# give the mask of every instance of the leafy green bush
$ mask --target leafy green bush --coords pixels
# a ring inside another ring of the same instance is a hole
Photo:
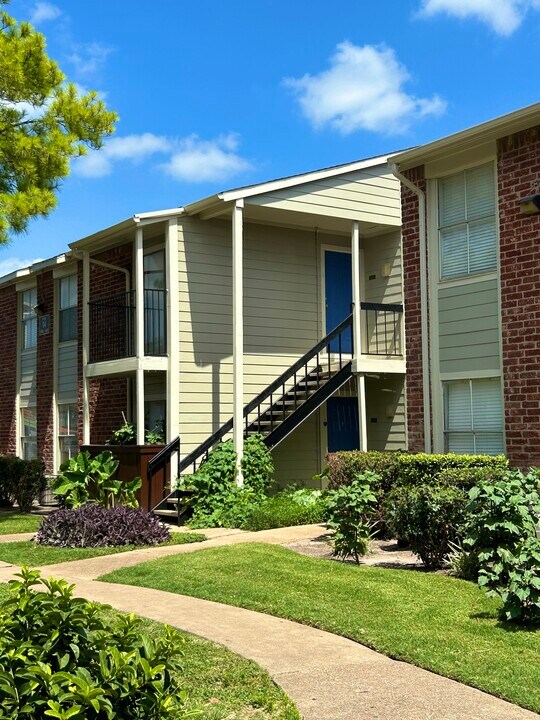
[[[383,517],[394,537],[406,539],[414,553],[418,555],[427,568],[433,569],[442,567],[447,556],[451,549],[451,544],[459,540],[461,528],[465,520],[465,508],[467,504],[467,494],[459,488],[425,484],[419,486],[399,487],[390,492],[385,499],[383,507]]]
[[[263,436],[259,434],[252,434],[244,442],[244,448],[242,460],[242,472],[244,480],[244,485],[256,493],[266,493],[272,485],[274,481],[274,467],[271,452],[265,444]]]
[[[107,508],[119,505],[134,507],[138,506],[136,495],[142,484],[141,478],[137,477],[128,483],[114,478],[117,471],[119,464],[110,451],[105,451],[91,458],[89,451],[84,451],[62,464],[60,468],[61,472],[54,482],[53,487],[53,492],[62,498],[64,505],[70,508],[75,508],[92,502]]]
[[[11,496],[10,477],[11,479],[11,465],[16,458],[14,456],[0,455],[0,508],[7,508],[13,506],[13,500]]]
[[[180,665],[183,640],[170,628],[162,638],[154,640],[141,631],[141,621],[132,616],[118,616],[113,620],[107,618],[97,604],[73,597],[73,588],[63,580],[41,580],[39,572],[23,569],[18,576],[20,580],[10,582],[10,598],[0,606],[0,704],[2,717],[12,720],[40,720],[45,717],[61,720],[130,720],[138,718],[149,720],[197,717],[188,711],[186,697],[175,678]]]
[[[499,596],[503,603],[502,614],[505,619],[518,622],[528,622],[540,619],[540,542],[535,535],[540,515],[539,473],[535,470],[524,476],[520,471],[507,472],[504,478],[494,483],[483,483],[469,492],[468,519],[465,528],[464,546],[478,558],[480,568],[478,582],[490,595]]]
[[[325,472],[330,490],[353,482],[359,473],[370,471],[380,476],[378,489],[385,493],[399,485],[418,485],[437,482],[447,484],[456,484],[462,487],[469,487],[477,482],[479,469],[487,473],[491,470],[496,476],[508,469],[508,460],[502,455],[497,456],[445,454],[438,454],[368,451],[370,452],[350,451],[330,453],[327,457],[327,468]]]
[[[285,491],[267,499],[255,506],[242,524],[242,529],[256,531],[274,528],[308,524],[314,524],[323,522],[325,518],[325,503],[322,497],[322,491],[304,489],[303,490]]]
[[[370,472],[366,472],[357,476],[353,483],[328,492],[326,496],[326,506],[327,524],[333,531],[331,542],[336,556],[345,559],[352,556],[356,563],[360,563],[360,556],[366,554],[369,548],[369,542],[373,534],[375,510],[377,499],[371,488],[380,482],[379,476]]]
[[[45,467],[43,461],[38,459],[30,460],[23,460],[16,457],[11,464],[9,488],[11,497],[18,506],[22,513],[30,513],[33,503],[47,486],[47,480],[45,476]]]
[[[190,524],[194,527],[202,528],[211,527],[241,527],[253,511],[266,497],[265,492],[273,482],[273,465],[270,452],[264,444],[262,436],[254,435],[246,439],[242,461],[242,469],[244,482],[242,488],[236,485],[236,454],[232,441],[225,441],[216,446],[194,474],[182,479],[180,486],[193,490],[193,516]]]

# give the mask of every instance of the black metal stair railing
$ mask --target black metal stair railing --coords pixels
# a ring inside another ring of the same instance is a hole
[[[352,313],[340,324],[244,407],[244,436],[260,431],[265,437],[265,443],[270,447],[274,446],[288,434],[309,414],[319,407],[329,397],[324,390],[325,386],[332,393],[347,381],[352,374],[351,351],[343,352],[343,347],[352,348]],[[195,472],[197,468],[209,455],[211,449],[233,430],[233,417],[179,462],[177,470],[179,476],[187,470]],[[284,407],[283,396],[290,394],[293,404],[279,421],[279,425],[286,428],[278,433],[278,420],[269,420],[269,427],[263,428],[263,420],[268,412],[272,418],[280,402]],[[171,497],[175,497],[175,490],[161,500],[152,509],[158,509]],[[304,411],[295,418],[292,417],[305,405]],[[338,346],[335,352],[330,346]],[[167,454],[172,457],[173,451]],[[148,482],[151,486],[151,475]],[[165,454],[166,447],[161,453]]]

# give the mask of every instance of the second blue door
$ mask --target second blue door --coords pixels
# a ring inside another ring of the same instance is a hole
[[[352,294],[352,270],[350,253],[326,250],[324,258],[326,318],[326,330],[327,334],[349,316],[351,312]],[[347,332],[342,338],[341,349],[343,353],[352,353],[351,333]],[[333,352],[338,352],[338,341],[336,338],[330,347]]]

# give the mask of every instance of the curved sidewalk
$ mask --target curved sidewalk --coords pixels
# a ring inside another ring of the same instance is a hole
[[[65,563],[41,568],[45,576],[62,577],[75,585],[78,594],[90,600],[109,604],[120,611],[131,612],[170,625],[218,643],[262,666],[296,703],[304,720],[535,720],[539,720],[540,716],[472,688],[405,663],[392,660],[351,640],[307,626],[268,615],[222,604],[152,589],[101,582],[94,579],[107,572],[163,556],[197,551],[205,548],[255,541],[283,544],[320,535],[323,530],[321,526],[301,526],[258,532],[223,532],[202,543],[153,548]],[[0,582],[8,580],[18,568],[10,566],[0,569]]]

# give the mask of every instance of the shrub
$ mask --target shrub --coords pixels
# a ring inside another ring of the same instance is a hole
[[[369,548],[369,541],[373,535],[374,516],[377,499],[370,486],[379,484],[380,478],[373,473],[366,472],[358,475],[353,483],[328,492],[326,499],[327,526],[334,531],[331,540],[335,556],[345,559],[352,556],[358,565],[360,556],[366,554]]]
[[[30,513],[33,503],[47,486],[47,480],[44,473],[45,469],[44,463],[40,459],[28,460],[23,460],[18,458],[14,458],[10,465],[10,476],[8,485],[11,498],[18,506],[22,513]]]
[[[114,478],[119,464],[110,451],[105,451],[92,458],[87,450],[61,464],[61,473],[56,479],[53,486],[53,492],[62,498],[63,502],[67,507],[74,508],[93,502],[107,508],[119,505],[134,507],[138,506],[136,495],[142,484],[141,478],[137,477],[127,483]]]
[[[10,481],[11,465],[16,458],[13,456],[0,455],[0,508],[8,508],[13,505],[13,501],[11,495]]]
[[[304,489],[306,490],[284,491],[272,497],[266,499],[260,504],[255,506],[242,524],[242,529],[256,531],[274,528],[317,523],[323,522],[325,517],[325,505],[321,491]]]
[[[95,504],[88,504],[74,509],[59,509],[42,520],[35,539],[39,544],[60,547],[103,547],[133,545],[156,545],[170,540],[170,531],[159,522],[158,518],[142,509],[118,506],[108,509]]]
[[[480,569],[477,555],[464,547],[462,541],[450,542],[450,551],[446,559],[449,567],[449,574],[460,579],[477,582]]]
[[[186,696],[179,684],[178,675],[182,653],[182,638],[169,628],[156,641],[142,631],[141,622],[133,616],[107,615],[95,604],[73,596],[73,588],[63,580],[42,580],[38,572],[24,569],[17,575],[21,580],[10,581],[10,598],[0,606],[0,623],[2,630],[0,641],[0,703],[2,717],[21,720],[37,720],[47,716],[64,720],[102,720],[106,718],[155,720],[196,717],[187,711]]]
[[[467,502],[467,494],[460,488],[428,485],[421,485],[413,487],[402,487],[394,489],[385,500],[383,508],[383,517],[394,537],[403,538],[408,541],[414,553],[418,555],[426,567],[430,569],[442,567],[445,559],[451,549],[450,544],[458,541],[461,528],[465,519],[465,509]]]
[[[490,595],[499,596],[503,604],[501,613],[505,619],[518,622],[528,622],[540,619],[540,542],[536,536],[540,507],[539,480],[538,471],[532,471],[527,475],[515,471],[506,473],[503,479],[493,483],[484,483],[470,491],[469,514],[465,529],[465,547],[478,558],[479,568],[478,584]]]
[[[257,493],[265,493],[272,486],[274,479],[274,467],[271,452],[265,444],[263,436],[259,434],[254,434],[245,439],[242,461],[242,472],[245,486]]]
[[[412,454],[399,452],[355,451],[331,453],[327,457],[327,468],[325,472],[329,488],[333,489],[353,482],[357,474],[369,471],[374,472],[380,476],[378,489],[385,493],[399,485],[417,485],[438,482],[446,484],[457,484],[461,487],[469,487],[477,482],[479,471],[488,473],[490,469],[497,476],[508,469],[508,460],[503,456],[440,454],[428,454],[422,453]]]
[[[254,435],[246,439],[242,464],[244,483],[241,488],[236,485],[236,454],[232,441],[225,441],[216,446],[194,474],[182,479],[181,486],[194,490],[192,526],[201,528],[210,527],[241,527],[251,513],[265,498],[265,492],[273,481],[273,465],[270,452],[264,444],[262,436]]]

